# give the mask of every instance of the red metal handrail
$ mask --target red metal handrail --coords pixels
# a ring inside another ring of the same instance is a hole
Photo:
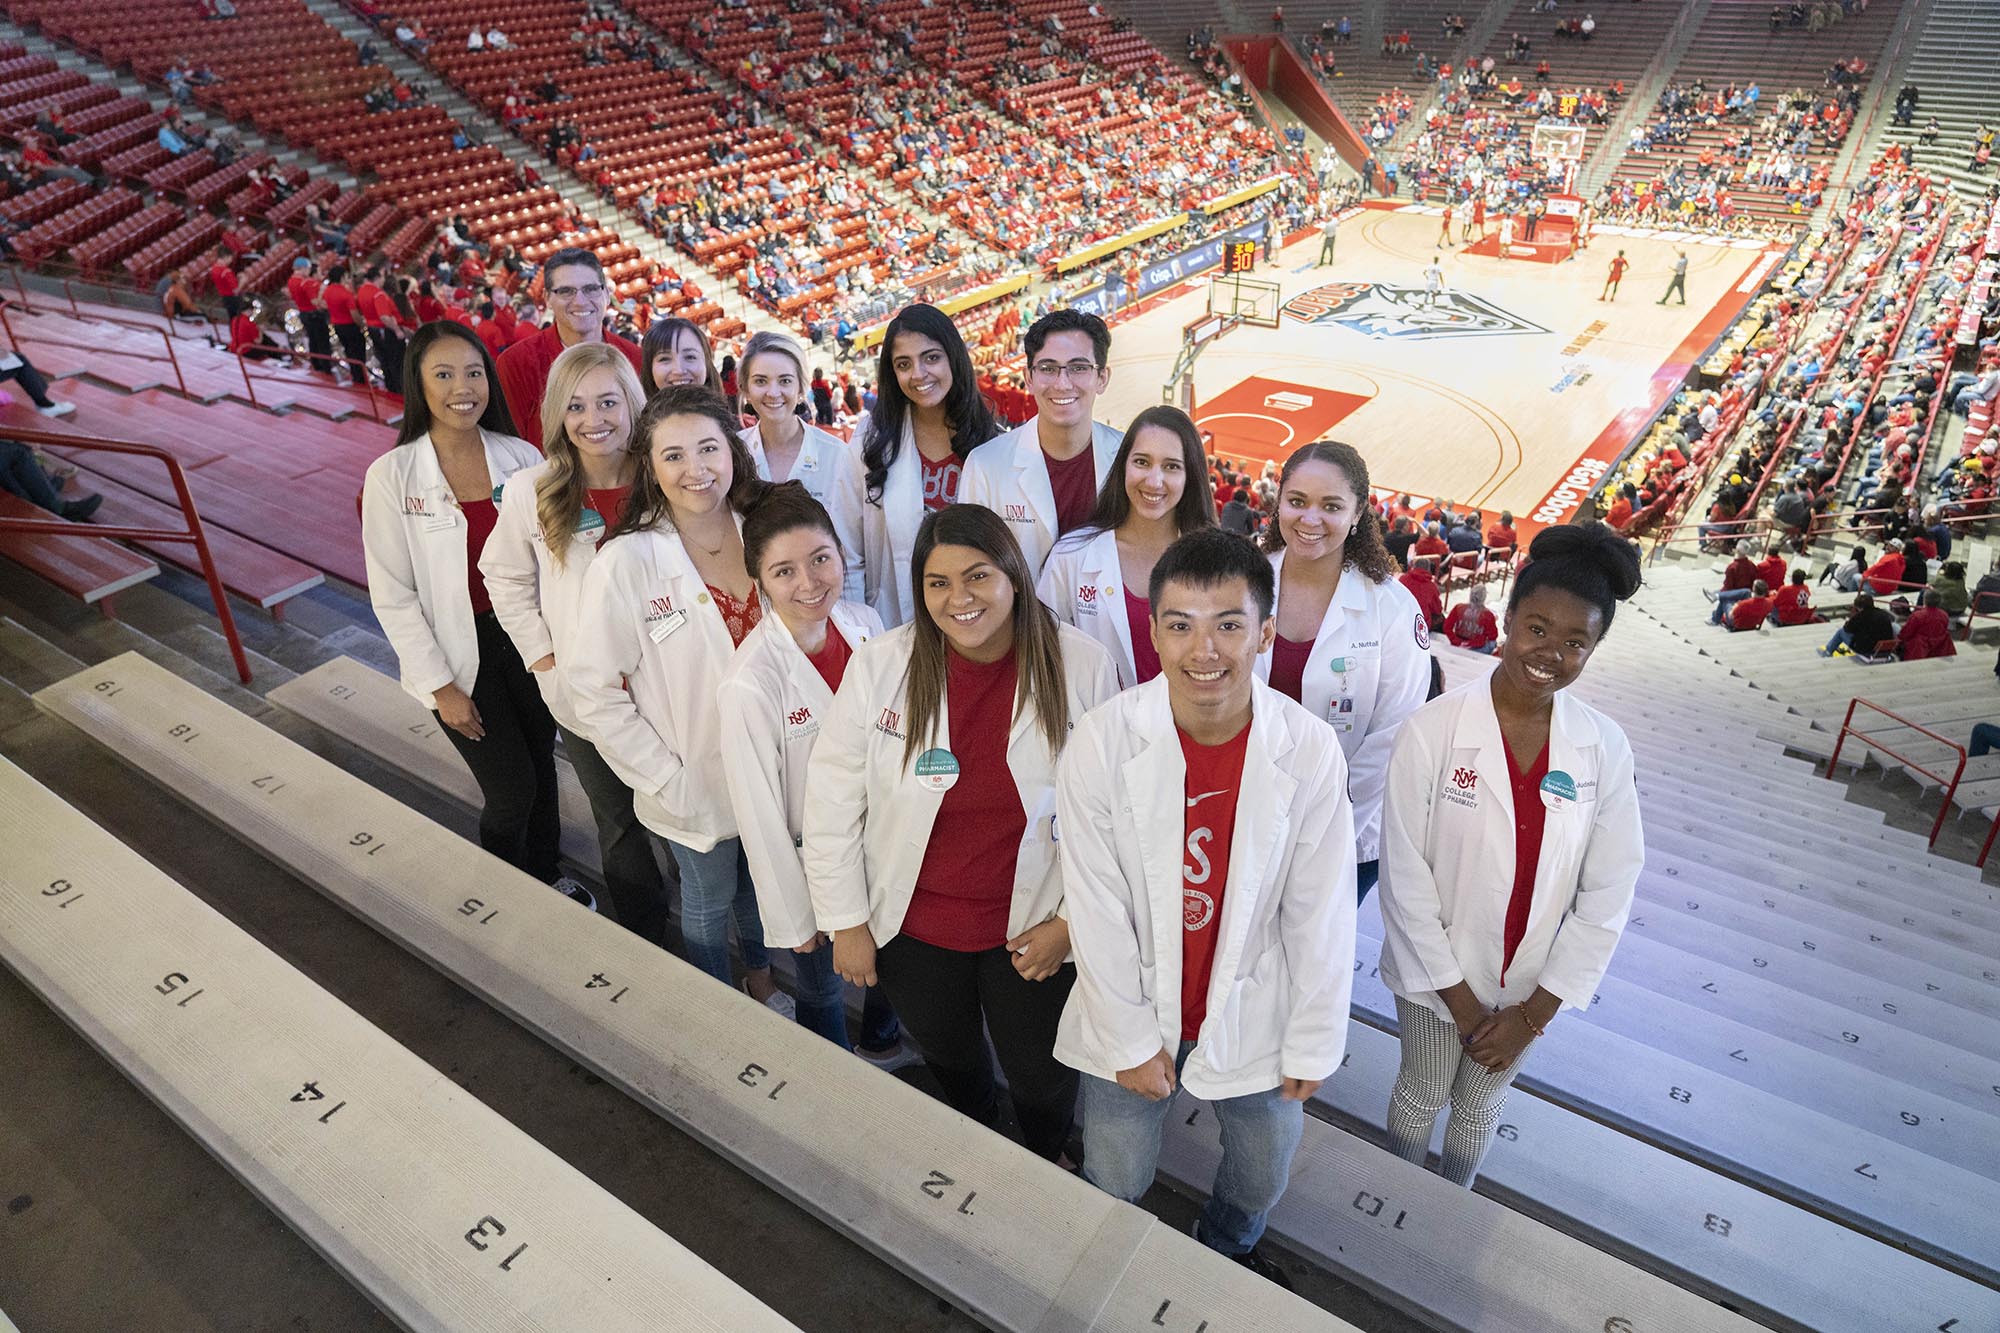
[[[38,331],[30,334],[27,339],[47,346],[63,347],[90,352],[96,355],[117,355],[135,357],[149,361],[158,361],[158,357],[135,351],[100,347],[49,336]],[[188,391],[173,345],[173,338],[163,329],[128,321],[108,321],[123,323],[161,336],[167,347],[167,358],[173,370],[177,386],[184,396]],[[15,331],[6,313],[6,303],[0,301],[0,327],[11,346],[19,347],[23,340]]]
[[[1826,776],[1833,779],[1844,739],[1850,734],[1863,738],[1869,747],[1897,759],[1907,767],[1943,784],[1943,776],[1930,770],[1874,740],[1868,739],[1869,734],[1854,727],[1852,721],[1856,707],[1866,707],[1945,745],[1958,755],[1958,763],[1944,791],[1944,798],[1930,834],[1928,845],[1934,846],[1942,828],[1945,815],[1950,809],[1967,761],[1967,754],[1964,747],[1931,730],[1902,717],[1870,701],[1857,697],[1851,700],[1838,733],[1835,748],[1830,758]],[[1980,862],[1982,866],[1986,855],[1983,849]],[[1989,835],[1988,848],[1993,840]]]
[[[187,523],[187,530],[75,523],[54,518],[43,520],[0,516],[0,531],[135,541],[192,543],[241,682],[250,685],[252,673],[181,464],[171,453],[153,446],[86,435],[32,429],[9,424],[5,431],[7,438],[25,443],[153,458],[164,463],[175,488],[178,505]]]

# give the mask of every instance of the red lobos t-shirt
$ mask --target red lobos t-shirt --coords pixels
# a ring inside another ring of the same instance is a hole
[[[1205,1018],[1210,976],[1219,934],[1219,922],[1249,728],[1247,724],[1236,737],[1218,746],[1200,746],[1183,732],[1178,733],[1186,765],[1186,798],[1183,894],[1183,957],[1181,1011],[1183,1041],[1196,1040]]]

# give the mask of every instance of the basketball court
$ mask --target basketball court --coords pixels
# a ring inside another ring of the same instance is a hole
[[[1215,436],[1217,453],[1258,465],[1329,434],[1358,446],[1369,461],[1375,488],[1515,513],[1529,529],[1562,520],[1688,374],[1784,257],[1780,244],[1600,227],[1576,257],[1552,263],[1500,257],[1491,220],[1485,246],[1461,246],[1455,217],[1451,247],[1439,247],[1440,208],[1377,202],[1350,213],[1341,224],[1332,263],[1316,267],[1322,243],[1316,228],[1247,275],[1196,280],[1115,329],[1111,384],[1099,406],[1100,419],[1120,424],[1150,403],[1185,401],[1174,373],[1192,323],[1201,344],[1192,368],[1194,417]],[[1688,253],[1687,303],[1660,305],[1678,247]],[[1608,264],[1622,247],[1631,265],[1615,302],[1599,302]],[[1426,292],[1425,271],[1436,256],[1444,281],[1435,299]]]

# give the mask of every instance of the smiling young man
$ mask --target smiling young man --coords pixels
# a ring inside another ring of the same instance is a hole
[[[1029,386],[1037,410],[1034,418],[980,447],[964,462],[958,498],[961,502],[983,505],[1001,516],[1019,544],[1031,574],[1038,575],[1057,538],[1086,524],[1121,441],[1121,433],[1092,419],[1095,402],[1108,386],[1110,333],[1102,318],[1085,312],[1062,308],[1036,319],[1024,337]]]
[[[497,371],[503,395],[521,436],[541,448],[541,403],[552,364],[564,349],[585,342],[609,342],[623,353],[636,371],[642,373],[639,347],[606,329],[604,322],[611,292],[598,256],[582,248],[565,248],[552,255],[543,269],[544,290],[554,319],[551,326],[509,347],[499,358]]]
[[[1255,662],[1274,637],[1274,577],[1268,560],[1233,534],[1207,528],[1177,539],[1152,569],[1150,630],[1162,673],[1083,717],[1065,749],[1056,787],[1065,898],[1078,977],[1059,1029],[1056,1057],[1082,1072],[1087,1177],[1110,1194],[1136,1201],[1152,1183],[1163,1127],[1179,1085],[1214,1105],[1225,1148],[1195,1234],[1206,1244],[1286,1286],[1283,1274],[1254,1248],[1283,1189],[1302,1133],[1304,1102],[1340,1064],[1344,1051],[1354,954],[1356,902],[1346,764],[1334,730],[1256,677]]]

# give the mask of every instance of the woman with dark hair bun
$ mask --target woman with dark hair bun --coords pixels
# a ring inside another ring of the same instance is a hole
[[[1364,899],[1377,880],[1383,780],[1397,726],[1428,698],[1431,676],[1429,621],[1413,595],[1397,578],[1398,566],[1386,548],[1365,462],[1353,445],[1322,440],[1298,449],[1287,459],[1279,476],[1276,511],[1262,538],[1277,580],[1276,639],[1257,661],[1257,671],[1273,689],[1300,703],[1335,729],[1349,766],[1356,838],[1357,894]]]
[[[858,421],[854,434],[864,469],[862,532],[868,601],[889,628],[909,621],[919,606],[912,590],[911,557],[918,528],[926,514],[956,502],[961,466],[972,450],[1000,433],[992,411],[980,392],[969,352],[955,324],[934,306],[918,303],[903,307],[886,328],[877,367],[877,396],[873,409]]]
[[[1381,978],[1395,995],[1403,1057],[1388,1111],[1389,1146],[1408,1161],[1423,1163],[1438,1113],[1451,1105],[1440,1172],[1457,1184],[1471,1186],[1525,1052],[1562,1009],[1588,1007],[1625,926],[1645,854],[1631,748],[1616,722],[1568,694],[1616,613],[1641,584],[1637,548],[1604,523],[1547,528],[1536,537],[1508,600],[1505,636],[1492,675],[1447,693],[1416,711],[1401,727],[1389,766],[1383,829]]]

